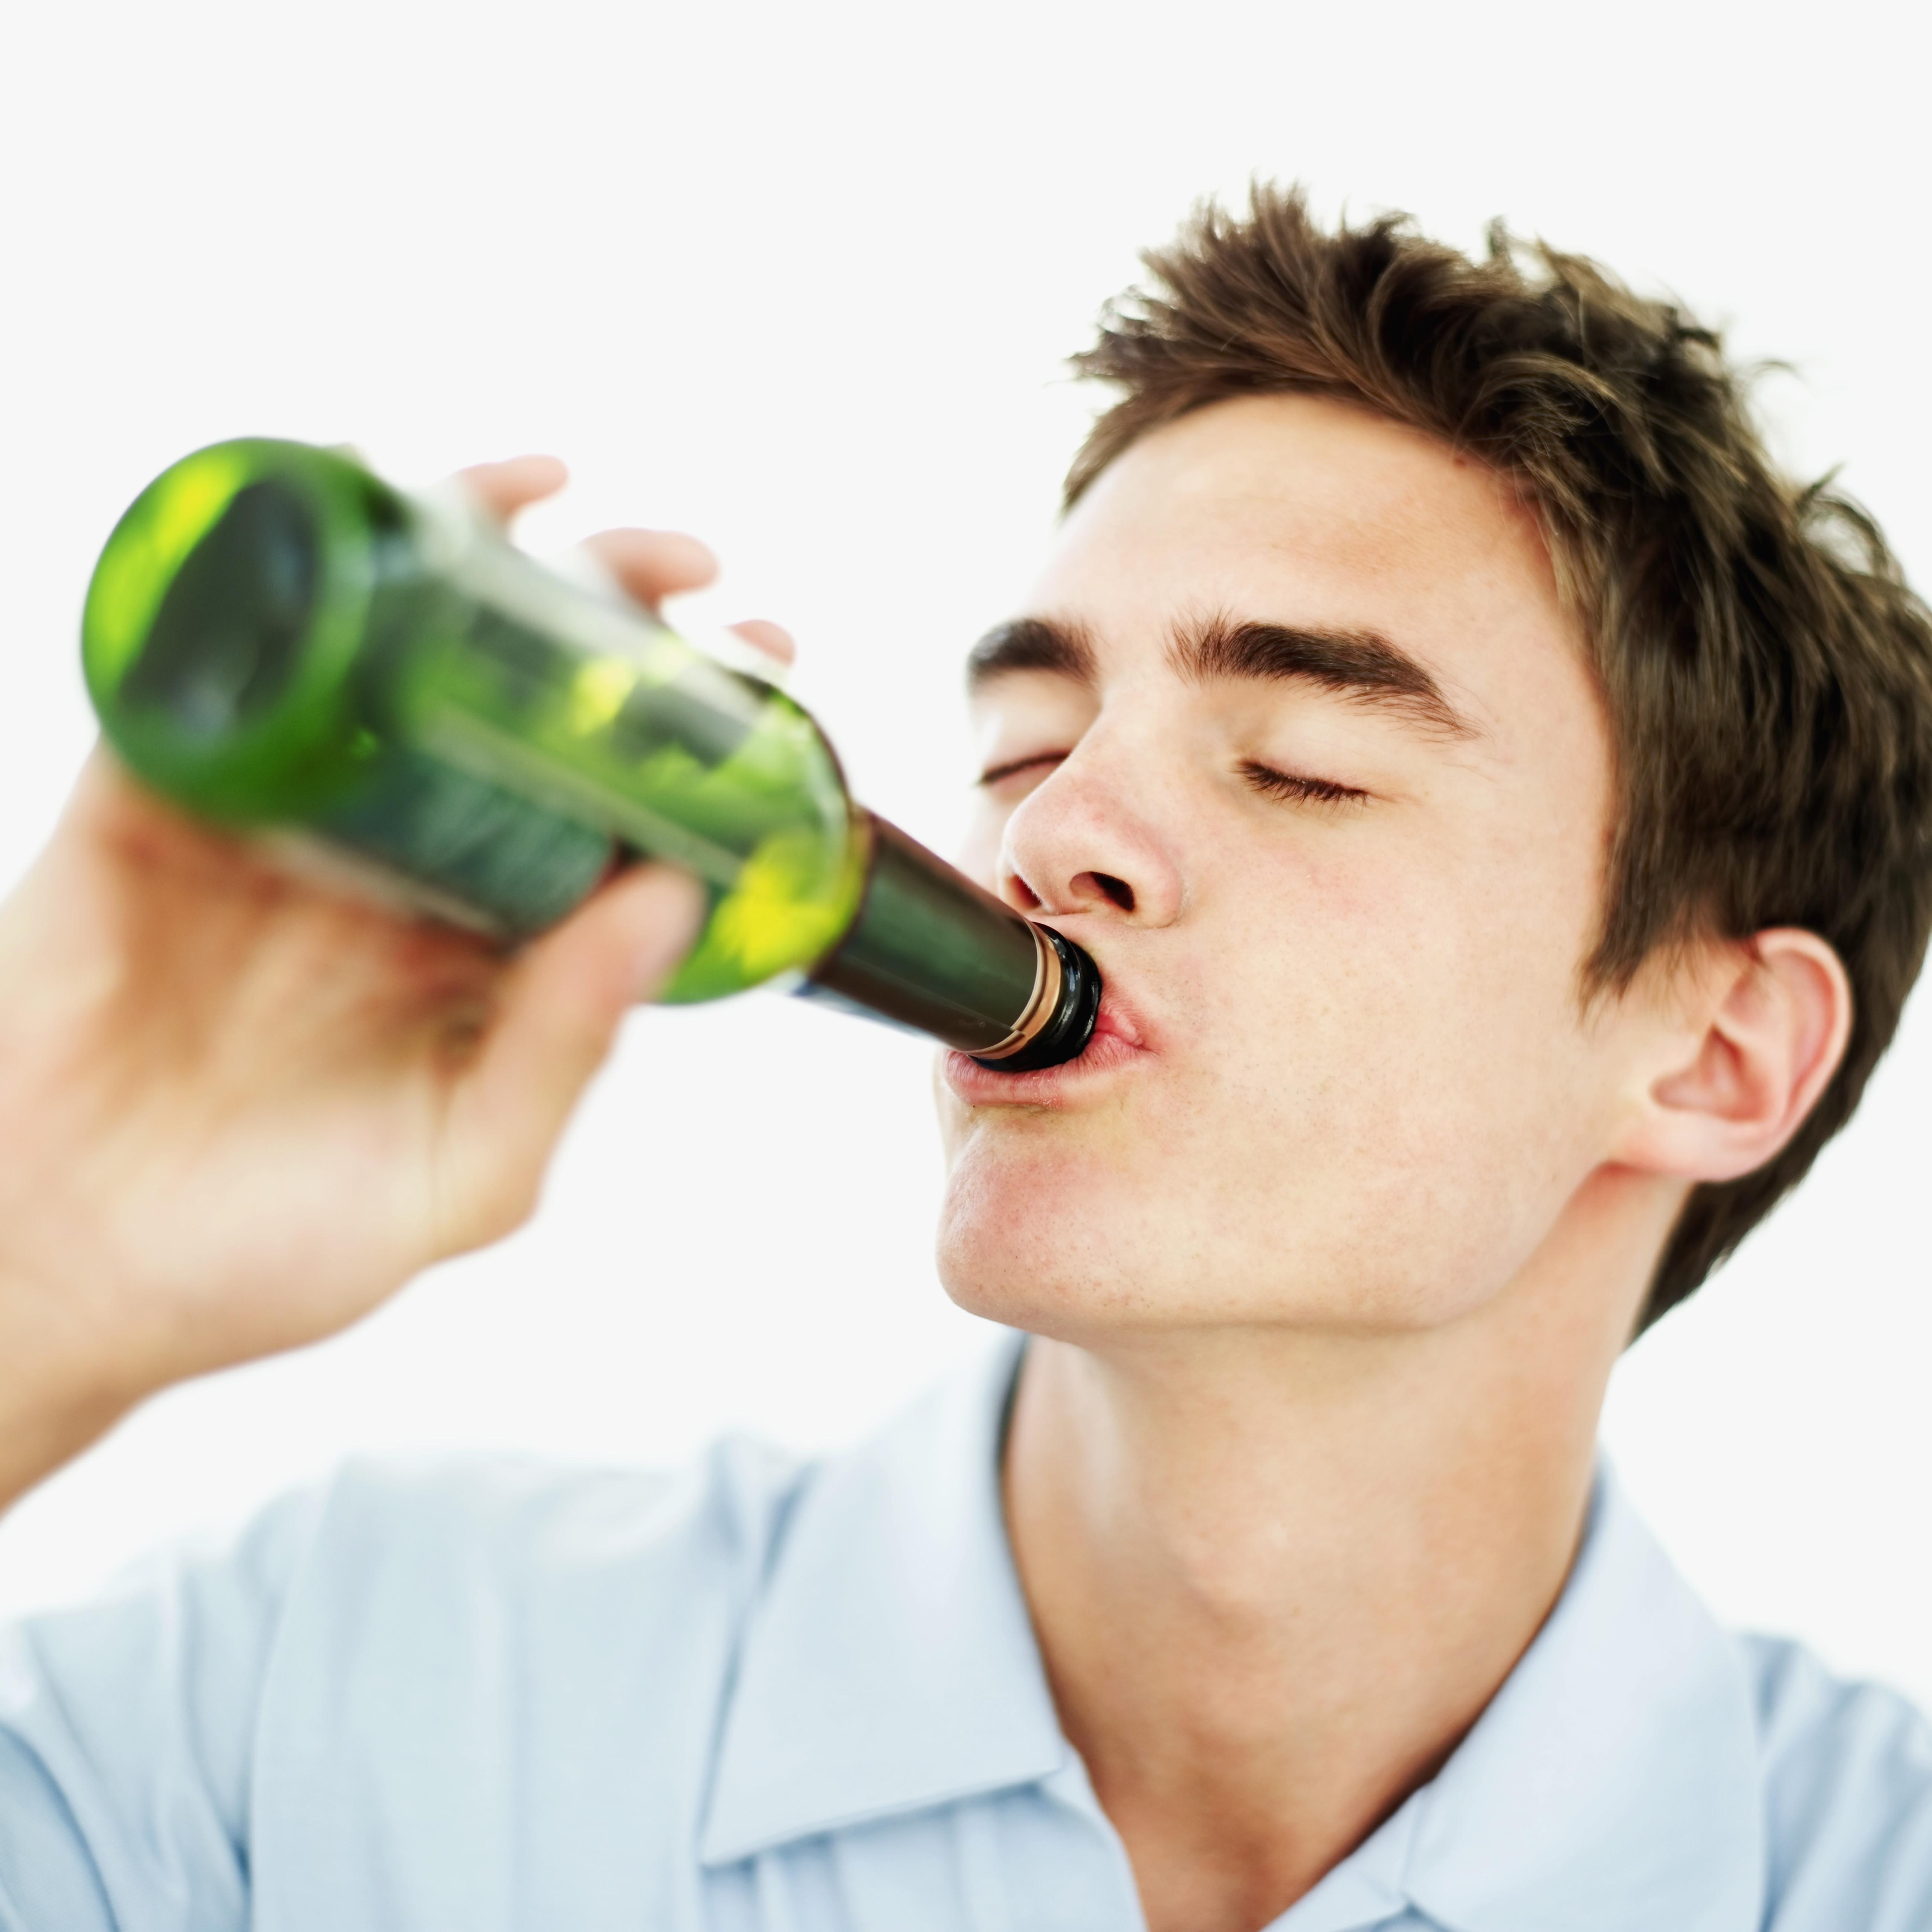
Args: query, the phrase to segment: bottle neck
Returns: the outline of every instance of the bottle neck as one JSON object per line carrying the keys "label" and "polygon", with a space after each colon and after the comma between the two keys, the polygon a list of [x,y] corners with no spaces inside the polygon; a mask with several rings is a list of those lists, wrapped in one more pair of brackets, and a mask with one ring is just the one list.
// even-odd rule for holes
{"label": "bottle neck", "polygon": [[865,894],[853,922],[838,945],[811,971],[813,986],[993,1064],[1014,1070],[1057,1064],[1078,1054],[1091,1034],[1098,1010],[1100,977],[1090,958],[1064,937],[1033,924],[885,820],[866,814],[870,846]]}

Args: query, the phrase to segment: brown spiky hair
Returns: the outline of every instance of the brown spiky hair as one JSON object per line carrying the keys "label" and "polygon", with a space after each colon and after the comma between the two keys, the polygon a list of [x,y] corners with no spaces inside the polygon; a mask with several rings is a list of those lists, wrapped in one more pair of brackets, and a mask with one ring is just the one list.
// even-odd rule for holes
{"label": "brown spiky hair", "polygon": [[1622,992],[1660,947],[1794,925],[1822,935],[1844,961],[1856,1003],[1846,1058],[1810,1115],[1778,1156],[1742,1179],[1696,1187],[1660,1258],[1642,1319],[1646,1324],[1690,1293],[1800,1178],[1852,1112],[1895,1028],[1932,928],[1932,623],[1868,514],[1824,482],[1800,485],[1772,464],[1718,336],[1669,302],[1638,296],[1592,261],[1491,230],[1483,260],[1427,240],[1404,215],[1323,227],[1299,190],[1256,186],[1245,217],[1204,206],[1170,245],[1144,256],[1150,280],[1113,302],[1076,369],[1118,389],[1077,454],[1065,484],[1068,506],[1136,438],[1193,410],[1246,394],[1306,393],[1346,400],[1432,434],[1509,476],[1535,508],[1564,597],[1581,622],[1612,734],[1617,800],[1599,938],[1580,971],[1583,998]]}

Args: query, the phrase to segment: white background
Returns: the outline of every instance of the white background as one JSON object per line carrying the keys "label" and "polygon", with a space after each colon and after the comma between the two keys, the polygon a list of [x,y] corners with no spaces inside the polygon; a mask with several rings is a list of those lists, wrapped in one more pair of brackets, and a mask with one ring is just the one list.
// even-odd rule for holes
{"label": "white background", "polygon": [[[76,616],[94,550],[138,486],[189,447],[241,432],[355,441],[404,480],[532,447],[564,454],[578,482],[528,532],[548,550],[611,520],[673,523],[712,537],[728,566],[706,616],[776,616],[803,639],[799,691],[826,718],[867,798],[935,844],[952,837],[968,772],[956,688],[964,646],[1016,602],[1049,530],[1058,477],[1091,407],[1059,363],[1196,196],[1265,173],[1309,181],[1324,208],[1409,207],[1446,238],[1473,245],[1490,216],[1593,254],[1728,326],[1740,352],[1792,363],[1761,392],[1780,452],[1808,472],[1837,463],[1930,580],[1925,16],[1922,8],[1450,6],[972,4],[654,5],[595,0],[68,4],[10,9],[0,54],[0,526],[6,549],[0,713],[0,878],[28,862],[92,735],[75,665]],[[732,1425],[809,1446],[849,1438],[977,1340],[934,1286],[928,1248],[939,1177],[920,1047],[880,1031],[758,997],[703,1014],[640,1014],[568,1138],[536,1223],[501,1250],[442,1270],[340,1341],[157,1400],[0,1524],[0,1606],[19,1608],[80,1591],[155,1538],[227,1515],[353,1449],[516,1444],[574,1455],[670,1459]],[[1932,1150],[1932,1018],[1921,1004],[1863,1111],[1800,1197],[1619,1371],[1607,1431],[1628,1481],[1688,1574],[1726,1617],[1802,1634],[1836,1664],[1932,1695],[1928,1156]]]}

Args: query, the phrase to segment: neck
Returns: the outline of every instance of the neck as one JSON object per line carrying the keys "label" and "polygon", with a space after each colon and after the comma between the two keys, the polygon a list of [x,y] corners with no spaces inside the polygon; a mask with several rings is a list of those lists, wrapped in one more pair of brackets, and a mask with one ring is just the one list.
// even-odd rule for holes
{"label": "neck", "polygon": [[1251,1932],[1284,1910],[1435,1772],[1498,1688],[1554,1604],[1575,1552],[1591,1486],[1596,1417],[1669,1214],[1633,1175],[1595,1175],[1526,1270],[1475,1312],[1435,1328],[1371,1334],[1288,1327],[1143,1334],[1095,1346],[1035,1338],[1022,1370],[1006,1454],[1006,1503],[1015,1552],[1062,1720],[1132,1860],[1151,1931]]}

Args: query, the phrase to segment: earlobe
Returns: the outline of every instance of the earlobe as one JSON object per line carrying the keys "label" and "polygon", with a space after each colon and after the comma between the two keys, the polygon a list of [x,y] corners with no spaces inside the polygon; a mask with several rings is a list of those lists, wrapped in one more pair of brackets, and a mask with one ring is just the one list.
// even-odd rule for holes
{"label": "earlobe", "polygon": [[1628,1164],[1696,1182],[1734,1180],[1768,1162],[1787,1144],[1822,1094],[1842,1060],[1850,1034],[1853,1005],[1849,982],[1838,956],[1823,939],[1802,928],[1775,928],[1705,955],[1698,976],[1705,987],[1694,1032],[1678,1035],[1674,1064],[1652,1078],[1624,1154]]}

